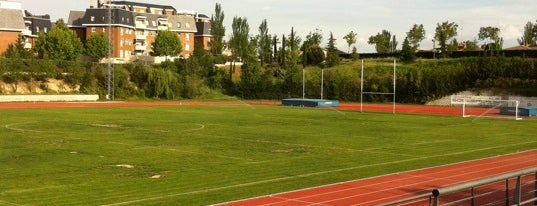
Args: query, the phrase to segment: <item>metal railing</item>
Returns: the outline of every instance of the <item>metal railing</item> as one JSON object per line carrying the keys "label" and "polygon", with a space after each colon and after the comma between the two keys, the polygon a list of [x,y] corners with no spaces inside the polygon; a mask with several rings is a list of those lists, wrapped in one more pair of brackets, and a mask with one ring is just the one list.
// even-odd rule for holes
{"label": "metal railing", "polygon": [[[476,202],[480,199],[489,199],[494,202],[487,202],[486,205],[502,205],[510,206],[531,205],[537,205],[537,167],[527,169],[469,182],[447,187],[434,189],[432,192],[422,194],[399,200],[383,204],[381,206],[424,205],[434,206],[445,205],[485,205],[483,202]],[[500,189],[496,188],[505,180],[505,187]],[[531,183],[525,183],[522,178],[531,179]],[[510,186],[508,182],[516,182],[514,187]],[[494,187],[494,189],[482,189],[481,187]],[[479,189],[486,191],[482,193],[475,192]]]}

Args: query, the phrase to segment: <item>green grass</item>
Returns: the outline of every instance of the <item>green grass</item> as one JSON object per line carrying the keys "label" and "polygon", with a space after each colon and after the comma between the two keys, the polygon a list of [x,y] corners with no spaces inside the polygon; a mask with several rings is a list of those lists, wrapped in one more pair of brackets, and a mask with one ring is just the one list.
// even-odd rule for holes
{"label": "green grass", "polygon": [[[29,109],[1,110],[0,133],[0,205],[205,205],[338,182],[498,155],[537,148],[537,143],[535,122],[530,120],[517,121],[502,119],[474,119],[457,117],[347,112],[320,109],[256,106],[171,106],[163,107]],[[132,165],[134,168],[122,168],[115,165]],[[158,179],[149,178],[160,174]]]}

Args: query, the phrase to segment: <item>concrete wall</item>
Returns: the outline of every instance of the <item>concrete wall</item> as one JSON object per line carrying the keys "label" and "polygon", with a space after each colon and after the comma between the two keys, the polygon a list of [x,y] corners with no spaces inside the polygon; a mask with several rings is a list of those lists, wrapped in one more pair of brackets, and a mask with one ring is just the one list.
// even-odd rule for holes
{"label": "concrete wall", "polygon": [[99,97],[98,95],[0,95],[0,102],[70,102],[91,101],[96,101],[100,98]]}

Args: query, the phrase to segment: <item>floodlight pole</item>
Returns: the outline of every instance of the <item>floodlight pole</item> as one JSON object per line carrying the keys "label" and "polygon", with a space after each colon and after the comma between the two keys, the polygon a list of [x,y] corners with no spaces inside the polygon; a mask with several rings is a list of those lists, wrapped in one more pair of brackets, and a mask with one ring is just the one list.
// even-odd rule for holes
{"label": "floodlight pole", "polygon": [[394,71],[393,78],[393,114],[395,114],[396,110],[396,59],[394,59],[394,68],[393,73]]}
{"label": "floodlight pole", "polygon": [[323,100],[323,96],[324,82],[324,70],[325,69],[321,68],[321,100]]}
{"label": "floodlight pole", "polygon": [[109,100],[114,101],[114,71],[112,63],[113,50],[112,43],[113,43],[112,39],[113,35],[112,28],[112,8],[110,1],[107,1],[108,7],[107,11],[108,17],[108,52],[107,73],[107,94],[106,99]]}
{"label": "floodlight pole", "polygon": [[303,92],[302,98],[304,101],[305,97],[305,68],[303,68],[302,77],[302,94]]}
{"label": "floodlight pole", "polygon": [[364,61],[362,58],[361,65],[361,78],[360,83],[361,87],[360,85],[361,90],[360,95],[360,112],[363,112],[363,91],[364,79],[363,75],[364,77]]}

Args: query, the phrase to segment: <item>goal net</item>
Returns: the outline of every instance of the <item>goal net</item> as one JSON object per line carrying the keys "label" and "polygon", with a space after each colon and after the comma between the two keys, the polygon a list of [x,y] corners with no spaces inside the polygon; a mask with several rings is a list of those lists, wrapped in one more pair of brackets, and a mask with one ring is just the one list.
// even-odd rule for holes
{"label": "goal net", "polygon": [[482,117],[505,118],[512,118],[516,120],[521,120],[520,111],[520,101],[516,100],[507,100],[493,99],[495,100],[487,99],[489,100],[464,99],[462,105],[462,109],[463,117]]}

